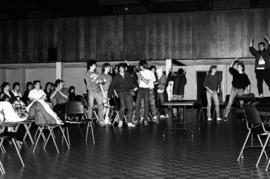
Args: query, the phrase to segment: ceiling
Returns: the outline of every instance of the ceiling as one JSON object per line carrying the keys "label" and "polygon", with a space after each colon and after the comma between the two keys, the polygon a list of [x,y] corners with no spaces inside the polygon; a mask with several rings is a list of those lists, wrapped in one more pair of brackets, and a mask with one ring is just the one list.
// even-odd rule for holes
{"label": "ceiling", "polygon": [[89,1],[83,0],[70,1],[64,0],[42,0],[44,1],[36,0],[0,0],[0,20],[19,19],[53,18],[64,17],[93,16],[128,14],[156,13],[173,12],[178,12],[202,10],[225,9],[245,8],[270,7],[270,0],[87,0]]}

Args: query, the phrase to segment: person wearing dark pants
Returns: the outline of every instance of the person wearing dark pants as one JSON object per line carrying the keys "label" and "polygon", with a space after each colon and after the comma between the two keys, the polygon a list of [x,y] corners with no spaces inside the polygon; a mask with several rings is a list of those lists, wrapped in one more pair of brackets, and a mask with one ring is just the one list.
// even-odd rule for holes
{"label": "person wearing dark pants", "polygon": [[133,101],[131,91],[132,90],[137,87],[136,86],[136,85],[132,79],[132,78],[129,73],[125,71],[125,64],[121,63],[120,65],[119,63],[119,73],[115,75],[115,76],[112,80],[111,84],[110,84],[108,92],[108,98],[112,97],[112,96],[115,90],[120,99],[120,110],[119,115],[120,121],[119,119],[118,127],[122,127],[123,125],[123,121],[125,113],[125,110],[127,110],[127,126],[130,127],[134,127],[136,126],[132,123]]}
{"label": "person wearing dark pants", "polygon": [[260,42],[258,45],[259,50],[257,50],[253,47],[254,41],[254,39],[251,40],[249,50],[251,53],[255,58],[255,71],[257,82],[258,93],[260,97],[263,97],[263,81],[265,81],[265,82],[269,88],[270,91],[270,64],[269,60],[270,54],[270,42],[267,36],[264,36],[264,38],[267,42],[269,47],[265,48],[265,44],[264,42]]}
{"label": "person wearing dark pants", "polygon": [[[151,81],[156,81],[156,79],[154,74],[152,71],[148,70],[148,65],[146,61],[145,60],[141,60],[139,63],[139,66],[141,71],[137,73],[138,79],[139,88],[137,94],[135,112],[135,119],[136,123],[140,121],[142,123],[143,120],[145,125],[147,126],[149,122],[149,93],[151,85]],[[144,101],[144,118],[141,118],[140,120],[140,111],[142,98]]]}

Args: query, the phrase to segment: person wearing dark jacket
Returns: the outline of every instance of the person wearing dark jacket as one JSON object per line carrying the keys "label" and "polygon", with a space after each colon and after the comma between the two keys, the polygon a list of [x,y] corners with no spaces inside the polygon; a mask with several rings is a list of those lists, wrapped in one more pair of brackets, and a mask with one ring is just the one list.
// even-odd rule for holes
{"label": "person wearing dark jacket", "polygon": [[230,72],[233,78],[232,82],[232,86],[228,103],[226,107],[226,111],[225,113],[224,120],[227,121],[228,115],[229,114],[231,109],[231,105],[232,105],[234,100],[237,95],[240,96],[244,94],[244,90],[247,89],[248,93],[250,92],[250,81],[246,73],[245,72],[245,67],[243,63],[238,61],[239,60],[234,60],[236,61],[233,61],[230,68],[229,67],[229,72]]}
{"label": "person wearing dark jacket", "polygon": [[118,124],[118,127],[122,127],[123,125],[123,120],[125,111],[127,108],[127,123],[128,127],[135,127],[135,126],[132,122],[132,112],[133,106],[132,101],[133,103],[131,92],[132,89],[136,88],[136,84],[128,72],[125,71],[125,64],[121,63],[120,65],[119,63],[119,73],[114,76],[116,77],[113,78],[111,83],[109,87],[108,94],[108,98],[112,97],[115,90],[120,99],[120,111],[119,116],[120,120]]}
{"label": "person wearing dark jacket", "polygon": [[251,40],[249,50],[251,53],[255,58],[255,71],[257,82],[258,93],[260,97],[263,97],[263,82],[264,80],[270,90],[270,63],[269,59],[270,55],[270,42],[267,36],[264,36],[264,38],[267,42],[269,47],[265,48],[265,44],[264,42],[260,42],[258,45],[259,50],[257,50],[253,47],[254,41],[254,39]]}
{"label": "person wearing dark jacket", "polygon": [[183,100],[184,94],[184,90],[186,83],[187,82],[185,73],[183,69],[181,67],[176,74],[177,75],[173,76],[173,92],[172,96],[173,100]]}

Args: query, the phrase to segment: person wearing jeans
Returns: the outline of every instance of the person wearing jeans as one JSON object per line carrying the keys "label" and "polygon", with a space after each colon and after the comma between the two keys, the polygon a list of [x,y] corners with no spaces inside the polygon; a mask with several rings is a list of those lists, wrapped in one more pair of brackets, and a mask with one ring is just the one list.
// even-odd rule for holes
{"label": "person wearing jeans", "polygon": [[96,61],[93,60],[89,60],[87,63],[87,70],[89,70],[85,73],[84,80],[86,84],[86,88],[88,92],[88,116],[91,120],[92,117],[94,104],[94,100],[96,101],[98,108],[98,122],[101,127],[105,126],[104,120],[103,117],[103,105],[102,101],[103,99],[102,94],[99,87],[101,82],[99,74],[96,71]]}
{"label": "person wearing jeans", "polygon": [[[156,81],[156,79],[154,73],[149,70],[148,69],[148,65],[146,61],[145,60],[141,60],[139,63],[139,68],[140,66],[141,71],[137,73],[138,79],[139,88],[137,94],[135,112],[135,119],[136,123],[140,120],[141,122],[144,121],[144,125],[148,125],[149,120],[148,115],[149,117],[149,92],[151,85],[151,81]],[[144,104],[144,118],[142,119],[140,119],[140,114],[141,102],[143,98]]]}
{"label": "person wearing jeans", "polygon": [[233,77],[232,84],[232,89],[231,87],[230,95],[228,103],[226,107],[226,113],[225,111],[224,121],[227,121],[228,117],[229,112],[230,114],[231,107],[236,96],[240,96],[244,94],[244,90],[247,89],[248,93],[250,92],[250,81],[246,73],[245,72],[245,67],[243,63],[238,61],[239,60],[234,60],[232,63],[230,69],[229,67],[229,71]]}
{"label": "person wearing jeans", "polygon": [[215,65],[211,65],[205,79],[204,86],[206,88],[207,104],[207,113],[208,121],[212,121],[211,112],[212,103],[212,99],[213,99],[215,106],[217,121],[223,120],[220,118],[219,101],[217,91],[220,86],[221,82],[221,79],[216,72],[217,72],[217,66]]}
{"label": "person wearing jeans", "polygon": [[108,98],[112,97],[112,96],[115,90],[120,99],[120,110],[119,115],[120,121],[119,119],[118,127],[122,127],[123,125],[123,121],[125,113],[126,108],[127,110],[127,126],[130,127],[135,127],[135,126],[132,122],[133,102],[133,100],[131,92],[135,87],[136,89],[136,85],[132,79],[132,78],[129,73],[125,71],[125,66],[127,66],[123,63],[122,63],[120,64],[119,65],[119,73],[115,75],[115,76],[112,80],[111,84],[110,84],[108,92]]}

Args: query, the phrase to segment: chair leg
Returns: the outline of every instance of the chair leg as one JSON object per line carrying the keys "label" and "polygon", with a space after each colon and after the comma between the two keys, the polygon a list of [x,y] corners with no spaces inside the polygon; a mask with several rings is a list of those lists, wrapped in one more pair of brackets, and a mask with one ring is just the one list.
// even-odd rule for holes
{"label": "chair leg", "polygon": [[86,134],[85,141],[86,143],[88,138],[89,124],[91,122],[88,122],[86,126]]}
{"label": "chair leg", "polygon": [[3,145],[4,139],[2,137],[0,143],[0,148],[2,153],[6,153],[6,151]]}
{"label": "chair leg", "polygon": [[[55,140],[55,136],[53,130],[55,128],[48,127],[49,131],[49,133],[50,133],[48,138],[51,136],[52,139],[54,144],[58,154],[59,152],[60,154],[56,141]],[[44,149],[46,146],[45,144]]]}
{"label": "chair leg", "polygon": [[243,155],[243,152],[245,148],[247,142],[251,133],[250,130],[247,135],[241,150],[239,155],[237,159],[238,163],[240,159]]}
{"label": "chair leg", "polygon": [[69,145],[71,145],[70,141],[69,128],[67,127],[66,129],[67,137]]}
{"label": "chair leg", "polygon": [[92,135],[93,144],[95,144],[95,139],[93,129],[92,122],[90,122],[91,131]]}
{"label": "chair leg", "polygon": [[268,143],[270,136],[270,134],[268,134],[263,147],[262,149],[259,157],[256,164],[256,167],[258,167],[260,161],[263,153],[265,150],[266,146]]}
{"label": "chair leg", "polygon": [[2,163],[0,160],[0,170],[1,174],[5,174],[6,173]]}
{"label": "chair leg", "polygon": [[[262,148],[263,148],[263,144],[259,135],[257,135],[257,137]],[[267,160],[268,158],[268,156],[265,150],[264,153],[266,157]]]}
{"label": "chair leg", "polygon": [[[43,131],[44,127],[38,127],[36,134],[38,135],[38,136],[33,148],[33,154],[35,151],[36,147],[41,135],[43,134]],[[39,132],[39,133],[38,134],[38,132]]]}
{"label": "chair leg", "polygon": [[68,141],[65,135],[65,133],[62,127],[60,125],[59,127],[62,134],[62,136],[64,139],[68,148],[69,150],[70,148],[70,146]]}
{"label": "chair leg", "polygon": [[23,167],[25,167],[25,165],[22,158],[20,154],[20,152],[16,143],[15,139],[13,138],[11,139],[16,150],[19,158]]}

